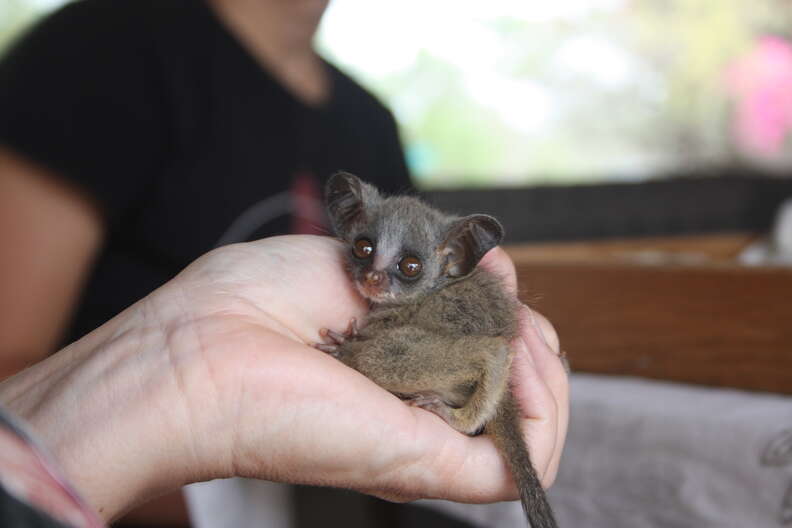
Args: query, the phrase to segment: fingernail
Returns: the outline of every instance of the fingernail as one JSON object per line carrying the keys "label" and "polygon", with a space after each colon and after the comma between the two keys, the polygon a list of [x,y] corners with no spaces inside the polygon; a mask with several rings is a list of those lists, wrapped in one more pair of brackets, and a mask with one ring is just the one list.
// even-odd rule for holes
{"label": "fingernail", "polygon": [[517,354],[527,359],[528,362],[532,365],[536,364],[535,363],[532,352],[531,352],[530,348],[526,342],[523,337],[519,337],[513,341],[513,345],[516,349]]}
{"label": "fingernail", "polygon": [[534,328],[544,344],[547,346],[549,346],[546,338],[535,316],[533,311],[526,305],[525,308],[529,314],[529,318],[533,327]]}

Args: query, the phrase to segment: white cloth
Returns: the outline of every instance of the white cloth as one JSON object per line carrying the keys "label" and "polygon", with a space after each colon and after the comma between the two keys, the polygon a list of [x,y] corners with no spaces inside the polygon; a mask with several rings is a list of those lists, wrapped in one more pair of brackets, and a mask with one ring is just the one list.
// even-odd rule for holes
{"label": "white cloth", "polygon": [[[792,397],[697,387],[635,379],[576,374],[572,376],[571,423],[565,452],[558,477],[550,495],[560,526],[575,528],[763,528],[792,526]],[[518,521],[519,506],[515,504],[476,506],[436,503],[436,507],[482,526],[504,528],[523,526]]]}
{"label": "white cloth", "polygon": [[184,488],[190,517],[193,528],[246,528],[251,527],[274,528],[291,528],[294,524],[292,505],[291,487],[287,485],[251,479],[235,478],[218,480],[190,485]]}
{"label": "white cloth", "polygon": [[[572,381],[571,422],[564,455],[556,483],[549,494],[561,528],[750,528],[792,527],[792,397],[681,385],[628,378],[573,374]],[[291,517],[288,491],[274,484],[234,479],[188,487],[188,503],[197,528],[256,527],[288,528]],[[441,501],[418,501],[421,506],[435,508],[479,526],[498,528],[524,528],[525,522],[518,502],[471,506]]]}
{"label": "white cloth", "polygon": [[772,232],[769,237],[750,245],[740,254],[739,259],[743,264],[752,265],[792,265],[792,199],[788,199],[779,206]]}
{"label": "white cloth", "polygon": [[[697,387],[625,378],[576,375],[573,383],[572,427],[557,484],[552,493],[562,526],[625,528],[659,527],[736,528],[780,527],[785,497],[792,483],[792,398],[777,395]],[[768,458],[769,451],[774,449],[776,453]]]}

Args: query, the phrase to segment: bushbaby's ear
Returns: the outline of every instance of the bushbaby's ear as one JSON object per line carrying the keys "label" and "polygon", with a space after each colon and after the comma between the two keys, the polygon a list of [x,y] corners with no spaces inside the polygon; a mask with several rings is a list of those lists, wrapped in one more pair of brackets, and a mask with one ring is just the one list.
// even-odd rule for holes
{"label": "bushbaby's ear", "polygon": [[330,177],[325,188],[325,198],[329,217],[336,234],[343,237],[354,223],[365,220],[365,212],[367,207],[379,202],[381,198],[376,188],[362,181],[356,176],[346,172],[337,172]]}
{"label": "bushbaby's ear", "polygon": [[472,272],[482,257],[491,249],[500,243],[504,235],[504,231],[500,223],[493,217],[482,214],[476,214],[462,218],[453,224],[445,241],[440,247],[441,255],[445,257],[444,264],[444,271],[447,276],[456,278],[465,276]]}

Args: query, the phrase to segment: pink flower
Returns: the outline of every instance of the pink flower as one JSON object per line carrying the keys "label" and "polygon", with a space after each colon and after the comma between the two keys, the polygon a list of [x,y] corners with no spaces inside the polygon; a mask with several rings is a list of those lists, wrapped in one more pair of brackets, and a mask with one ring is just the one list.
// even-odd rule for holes
{"label": "pink flower", "polygon": [[766,156],[772,156],[780,153],[787,133],[792,127],[792,44],[782,38],[767,36],[759,39],[750,51],[730,66],[728,74],[728,82],[730,90],[738,99],[737,114],[734,131],[739,145],[747,151]]}

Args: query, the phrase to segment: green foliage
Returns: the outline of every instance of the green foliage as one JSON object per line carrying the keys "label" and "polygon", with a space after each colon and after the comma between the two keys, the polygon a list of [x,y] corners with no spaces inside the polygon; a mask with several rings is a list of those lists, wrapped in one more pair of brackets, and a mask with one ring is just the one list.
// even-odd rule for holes
{"label": "green foliage", "polygon": [[[741,159],[732,139],[733,101],[725,83],[729,67],[763,34],[792,38],[792,0],[627,0],[603,2],[592,0],[584,10],[551,15],[537,3],[536,11],[546,13],[537,17],[505,15],[456,20],[483,40],[480,51],[462,41],[458,56],[450,57],[447,41],[440,51],[433,47],[445,37],[458,39],[461,33],[438,23],[434,42],[419,42],[407,27],[395,42],[366,42],[364,46],[388,50],[419,49],[411,61],[398,69],[379,68],[377,75],[333,52],[333,43],[320,40],[323,53],[359,79],[391,107],[399,120],[413,171],[424,186],[488,185],[647,177],[682,168],[706,167]],[[0,53],[44,10],[43,6],[54,7],[66,0],[0,0]],[[354,34],[361,21],[345,19],[330,22],[340,24],[344,34]],[[792,148],[786,153],[792,164]]]}
{"label": "green foliage", "polygon": [[[513,184],[542,181],[582,181],[609,178],[649,177],[670,171],[724,164],[740,158],[732,139],[733,101],[727,87],[728,68],[759,37],[769,34],[789,36],[792,31],[792,0],[628,0],[598,4],[592,0],[591,10],[554,17],[521,18],[505,16],[478,21],[498,47],[486,49],[491,63],[483,70],[479,61],[435,56],[429,44],[409,66],[392,75],[375,77],[351,64],[344,64],[393,107],[402,125],[408,145],[421,154],[414,157],[413,168],[425,186],[490,183]],[[536,87],[547,99],[539,129],[520,125],[505,105],[530,121],[531,97],[503,100],[497,89],[486,95],[476,88],[478,77],[485,75],[503,82]]]}

